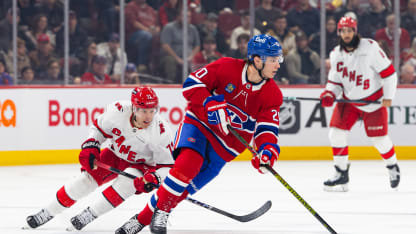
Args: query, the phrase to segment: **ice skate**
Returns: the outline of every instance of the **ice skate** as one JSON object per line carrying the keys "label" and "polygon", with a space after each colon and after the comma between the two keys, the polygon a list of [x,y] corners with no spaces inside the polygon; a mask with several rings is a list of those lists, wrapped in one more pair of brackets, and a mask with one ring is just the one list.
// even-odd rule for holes
{"label": "ice skate", "polygon": [[349,163],[346,170],[341,170],[338,166],[334,166],[336,171],[334,177],[329,179],[324,182],[324,191],[335,192],[347,192],[348,190],[349,175],[348,173],[350,165]]}
{"label": "ice skate", "polygon": [[390,184],[391,188],[396,189],[397,189],[398,186],[400,181],[400,170],[398,164],[393,164],[395,165],[391,165],[387,166],[390,178]]}
{"label": "ice skate", "polygon": [[[75,229],[80,230],[95,219],[97,218],[97,216],[93,214],[89,207],[88,207],[79,214],[73,217],[72,217],[70,221]],[[69,227],[68,229],[70,229]]]}
{"label": "ice skate", "polygon": [[166,228],[169,215],[169,213],[162,210],[160,210],[156,207],[152,217],[152,221],[150,225],[150,227],[151,233],[156,234],[166,234],[167,232],[167,228]]}
{"label": "ice skate", "polygon": [[[36,214],[28,216],[26,219],[27,223],[28,224],[30,228],[36,228],[44,224],[52,219],[53,217],[49,212],[48,210],[44,209],[41,210],[41,211]],[[25,229],[25,227],[22,228]]]}
{"label": "ice skate", "polygon": [[141,231],[145,226],[138,221],[137,216],[138,215],[135,215],[124,224],[123,225],[122,227],[118,228],[115,232],[115,234],[135,234]]}

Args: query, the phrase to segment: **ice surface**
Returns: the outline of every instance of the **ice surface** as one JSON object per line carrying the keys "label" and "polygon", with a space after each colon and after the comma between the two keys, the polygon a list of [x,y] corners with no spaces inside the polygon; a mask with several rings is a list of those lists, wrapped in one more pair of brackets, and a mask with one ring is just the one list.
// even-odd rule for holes
{"label": "ice surface", "polygon": [[[382,160],[377,161],[352,161],[350,171],[350,191],[346,193],[329,193],[322,190],[322,182],[333,174],[332,161],[279,161],[275,167],[278,172],[319,215],[339,233],[354,234],[362,233],[393,234],[416,233],[416,161],[399,161],[402,174],[402,180],[397,191],[390,189],[387,170]],[[245,234],[308,234],[329,233],[323,225],[271,174],[262,175],[252,168],[249,162],[232,162],[227,165],[219,176],[193,197],[198,200],[216,207],[238,215],[244,215],[256,209],[269,199],[273,202],[272,208],[264,215],[248,223],[241,223],[185,201],[174,210],[169,219],[168,233],[175,234],[207,233],[214,234],[238,233]],[[69,234],[65,230],[69,225],[69,219],[87,206],[96,196],[100,196],[98,190],[38,229],[32,230],[20,230],[25,224],[26,216],[38,212],[50,199],[54,199],[55,193],[61,186],[79,173],[79,165],[68,165],[23,166],[11,167],[0,167],[0,234],[24,233]],[[140,211],[148,200],[149,195],[133,196],[117,208],[95,220],[78,233],[112,233],[132,216]],[[147,226],[141,233],[149,233]]]}

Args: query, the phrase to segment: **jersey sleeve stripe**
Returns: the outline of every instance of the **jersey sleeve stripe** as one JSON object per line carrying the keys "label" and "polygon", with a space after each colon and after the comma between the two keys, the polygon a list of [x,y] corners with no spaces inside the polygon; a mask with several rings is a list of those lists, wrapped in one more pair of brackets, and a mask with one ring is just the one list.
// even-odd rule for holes
{"label": "jersey sleeve stripe", "polygon": [[187,79],[185,81],[183,85],[184,92],[185,91],[186,91],[193,88],[198,87],[205,87],[207,86],[198,79],[191,75],[189,75]]}
{"label": "jersey sleeve stripe", "polygon": [[388,67],[379,73],[381,77],[382,79],[383,77],[383,79],[388,77],[395,73],[395,70],[393,64],[390,64]]}
{"label": "jersey sleeve stripe", "polygon": [[343,87],[342,83],[338,83],[330,80],[328,80],[328,83],[333,84],[333,85]]}
{"label": "jersey sleeve stripe", "polygon": [[278,126],[274,124],[270,124],[260,123],[257,127],[256,131],[254,135],[255,139],[256,138],[260,135],[264,133],[269,132],[269,133],[277,136],[278,134],[278,130],[279,130]]}
{"label": "jersey sleeve stripe", "polygon": [[96,118],[93,123],[95,127],[100,131],[98,132],[101,132],[105,138],[112,138],[112,135],[110,135],[104,132],[104,130],[102,130],[102,128],[98,126],[98,123]]}

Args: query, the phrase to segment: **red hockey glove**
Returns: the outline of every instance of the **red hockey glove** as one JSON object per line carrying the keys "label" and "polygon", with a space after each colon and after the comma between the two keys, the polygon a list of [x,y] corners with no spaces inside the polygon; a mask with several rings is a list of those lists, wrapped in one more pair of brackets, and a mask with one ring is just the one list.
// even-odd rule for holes
{"label": "red hockey glove", "polygon": [[146,172],[143,177],[138,177],[134,179],[134,185],[137,191],[136,190],[136,194],[144,193],[148,193],[152,191],[155,188],[159,186],[160,182],[160,177],[158,176],[156,172]]}
{"label": "red hockey glove", "polygon": [[99,157],[100,151],[100,143],[94,139],[90,138],[83,143],[81,147],[82,150],[79,155],[79,161],[82,167],[82,169],[84,169],[88,172],[92,171],[95,167],[94,164],[94,160]]}
{"label": "red hockey glove", "polygon": [[227,126],[231,121],[227,108],[227,104],[224,100],[224,95],[217,95],[213,96],[209,96],[204,102],[204,106],[208,116],[208,123],[212,125],[216,125],[217,127],[223,135],[228,135],[229,133]]}
{"label": "red hockey glove", "polygon": [[270,165],[272,167],[277,159],[278,159],[280,151],[280,147],[276,144],[265,143],[259,148],[258,153],[255,157],[254,155],[251,161],[253,166],[253,167],[257,169],[262,174],[266,173],[266,169],[262,166],[266,165]]}
{"label": "red hockey glove", "polygon": [[321,106],[324,107],[331,107],[333,104],[335,100],[335,94],[332,92],[328,90],[323,91],[320,96],[321,102]]}

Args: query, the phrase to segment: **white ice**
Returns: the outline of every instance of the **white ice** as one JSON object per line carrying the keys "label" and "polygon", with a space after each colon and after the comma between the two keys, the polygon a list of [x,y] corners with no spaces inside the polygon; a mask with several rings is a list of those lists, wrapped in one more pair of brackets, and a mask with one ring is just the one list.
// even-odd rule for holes
{"label": "white ice", "polygon": [[[387,170],[381,161],[352,161],[350,171],[350,191],[345,193],[329,193],[322,190],[322,182],[333,174],[332,161],[279,161],[275,168],[279,173],[314,210],[338,233],[362,233],[393,234],[416,233],[416,161],[399,161],[403,177],[397,192],[390,189]],[[205,233],[216,234],[234,233],[253,234],[307,234],[330,233],[272,174],[261,175],[251,167],[250,162],[232,162],[227,165],[216,179],[196,194],[193,198],[229,212],[241,215],[246,214],[256,209],[268,200],[273,202],[272,208],[265,214],[257,219],[247,223],[241,223],[185,201],[174,210],[169,219],[168,233],[175,234]],[[64,228],[69,227],[69,219],[87,206],[96,196],[100,196],[99,190],[87,197],[46,224],[35,230],[20,230],[25,224],[26,216],[38,212],[49,200],[54,199],[56,191],[66,182],[79,173],[79,165],[68,165],[21,166],[11,167],[0,167],[0,234],[24,233],[69,234]],[[78,233],[112,233],[133,215],[140,211],[148,200],[149,195],[133,196],[117,208],[95,220]],[[147,226],[141,233],[149,233]]]}

